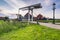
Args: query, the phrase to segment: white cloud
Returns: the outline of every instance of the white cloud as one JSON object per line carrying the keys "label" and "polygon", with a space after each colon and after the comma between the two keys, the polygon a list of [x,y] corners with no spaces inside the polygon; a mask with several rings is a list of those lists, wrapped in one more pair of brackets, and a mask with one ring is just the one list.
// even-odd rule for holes
{"label": "white cloud", "polygon": [[0,6],[0,8],[1,12],[5,14],[6,13],[10,12],[11,11],[7,9],[2,6]]}
{"label": "white cloud", "polygon": [[26,3],[22,2],[24,1],[13,0],[4,0],[12,7],[14,8],[11,10],[9,10],[13,13],[17,13],[19,7],[20,8],[26,6]]}
{"label": "white cloud", "polygon": [[56,18],[60,18],[60,9],[56,9],[55,16],[56,14]]}
{"label": "white cloud", "polygon": [[8,4],[15,8],[19,7],[18,8],[25,6],[26,6],[26,3],[22,2],[24,1],[12,0],[5,0]]}
{"label": "white cloud", "polygon": [[53,2],[53,0],[44,0],[45,5],[48,6],[52,4]]}
{"label": "white cloud", "polygon": [[[1,10],[3,10],[2,12],[7,15],[8,14],[17,14],[18,12],[18,8],[20,8],[28,5],[22,1],[14,0],[3,0],[6,2],[14,9],[9,10],[11,9],[6,9],[4,6],[0,7]],[[23,13],[22,10],[21,13]],[[8,7],[8,6],[7,5],[7,7]],[[1,9],[1,8],[2,8],[3,9]]]}
{"label": "white cloud", "polygon": [[[18,12],[18,8],[20,8],[28,5],[28,3],[23,2],[25,1],[19,0],[21,1],[15,0],[5,0],[5,2],[6,2],[12,7],[14,8],[11,10],[7,9],[4,7],[0,7],[0,10],[2,8],[4,14],[8,15],[11,14],[17,14]],[[48,6],[52,6],[52,4],[53,0],[44,0],[43,3],[42,7],[43,6],[41,9],[35,10],[34,11],[34,16],[37,16],[40,12],[43,16],[52,18],[53,17],[52,12],[52,7],[50,11],[48,7]],[[60,9],[58,9],[56,11],[56,18],[59,18],[60,18],[59,16],[60,16],[59,12],[60,13],[60,11],[59,11]],[[24,16],[27,12],[28,11],[20,11],[20,14]],[[39,1],[41,0],[37,0],[37,2]],[[30,3],[33,4],[35,3]],[[42,2],[41,1],[41,3],[42,3]],[[46,8],[46,6],[47,6],[47,7]],[[48,10],[48,11],[47,12],[47,10]]]}

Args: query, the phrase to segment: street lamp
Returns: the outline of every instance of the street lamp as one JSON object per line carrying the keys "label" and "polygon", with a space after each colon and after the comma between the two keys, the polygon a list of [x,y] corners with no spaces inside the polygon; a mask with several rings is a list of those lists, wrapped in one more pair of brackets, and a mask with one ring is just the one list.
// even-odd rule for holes
{"label": "street lamp", "polygon": [[53,24],[55,24],[55,8],[56,10],[55,5],[57,4],[53,3]]}

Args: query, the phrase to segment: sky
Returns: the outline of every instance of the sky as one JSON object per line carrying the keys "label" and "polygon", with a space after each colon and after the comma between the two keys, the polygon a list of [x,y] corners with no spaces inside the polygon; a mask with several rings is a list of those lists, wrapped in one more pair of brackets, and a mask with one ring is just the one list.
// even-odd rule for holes
{"label": "sky", "polygon": [[[24,7],[35,4],[40,3],[41,3],[42,7],[43,8],[38,9],[34,9],[33,13],[34,11],[33,15],[36,16],[39,14],[41,14],[45,17],[52,18],[53,16],[53,9],[52,11],[53,5],[51,4],[56,3],[56,7],[55,18],[59,18],[60,20],[60,0],[0,0],[0,17],[1,15],[4,16],[4,15],[7,16],[7,15],[11,17],[16,17],[15,13],[16,14],[18,14],[18,9]],[[28,11],[27,10],[25,11],[20,10],[20,13],[23,17]]]}

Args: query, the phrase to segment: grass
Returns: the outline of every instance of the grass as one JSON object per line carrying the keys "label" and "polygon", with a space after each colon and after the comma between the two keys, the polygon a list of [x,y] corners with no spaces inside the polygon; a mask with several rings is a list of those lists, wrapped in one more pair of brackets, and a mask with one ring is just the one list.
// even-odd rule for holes
{"label": "grass", "polygon": [[[0,40],[60,40],[60,30],[50,28],[41,25],[43,25],[31,24],[26,26],[26,27],[23,28],[20,28],[16,30],[10,31],[11,32],[3,33],[3,34],[1,34],[1,36],[0,36]],[[18,24],[16,25],[18,27]],[[19,22],[18,22],[19,23]]]}
{"label": "grass", "polygon": [[9,32],[13,30],[18,30],[16,29],[22,28],[26,26],[26,23],[22,24],[24,23],[18,22],[14,22],[2,21],[1,19],[0,24],[0,34]]}

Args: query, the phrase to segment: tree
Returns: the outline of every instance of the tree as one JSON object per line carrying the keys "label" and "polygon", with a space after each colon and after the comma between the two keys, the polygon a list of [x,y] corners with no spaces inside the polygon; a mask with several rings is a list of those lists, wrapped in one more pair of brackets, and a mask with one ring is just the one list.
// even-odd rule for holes
{"label": "tree", "polygon": [[9,17],[7,16],[6,15],[4,21],[9,21]]}

